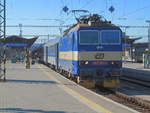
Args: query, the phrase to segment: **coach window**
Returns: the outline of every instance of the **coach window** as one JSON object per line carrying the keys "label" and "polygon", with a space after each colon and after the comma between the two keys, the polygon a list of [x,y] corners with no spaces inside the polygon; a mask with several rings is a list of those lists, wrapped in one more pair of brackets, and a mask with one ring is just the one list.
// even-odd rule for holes
{"label": "coach window", "polygon": [[81,45],[87,45],[91,44],[89,45],[93,44],[94,45],[99,43],[99,35],[98,31],[90,31],[86,30],[88,31],[84,30],[86,31],[83,30],[81,31],[80,32],[80,41],[79,41]]}
{"label": "coach window", "polygon": [[117,45],[121,43],[120,31],[112,30],[110,31],[106,30],[108,31],[103,30],[105,31],[101,31],[101,43],[104,45]]}

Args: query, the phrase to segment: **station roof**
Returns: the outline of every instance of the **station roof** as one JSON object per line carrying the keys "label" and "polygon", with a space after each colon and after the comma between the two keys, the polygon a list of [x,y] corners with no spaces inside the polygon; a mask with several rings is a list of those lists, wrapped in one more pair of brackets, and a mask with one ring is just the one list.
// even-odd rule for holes
{"label": "station roof", "polygon": [[8,46],[16,47],[20,47],[21,45],[21,47],[26,46],[27,47],[31,47],[33,43],[37,40],[38,37],[31,38],[29,39],[14,35],[10,36],[8,36],[5,40],[4,42],[4,39],[0,39],[0,42],[4,43]]}
{"label": "station roof", "polygon": [[141,39],[141,37],[137,38],[129,38],[129,36],[125,36],[127,37],[123,38],[123,42],[129,43],[133,43],[137,40]]}

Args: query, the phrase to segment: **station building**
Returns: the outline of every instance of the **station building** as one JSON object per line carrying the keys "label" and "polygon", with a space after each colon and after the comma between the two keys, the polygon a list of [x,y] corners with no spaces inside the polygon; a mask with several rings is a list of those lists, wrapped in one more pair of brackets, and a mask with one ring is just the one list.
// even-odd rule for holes
{"label": "station building", "polygon": [[123,60],[126,61],[133,61],[134,57],[134,50],[133,52],[134,48],[134,45],[135,41],[140,39],[142,38],[130,38],[129,36],[125,36],[123,39],[123,52],[124,50],[123,55]]}
{"label": "station building", "polygon": [[142,42],[144,43],[134,43],[133,46],[133,61],[136,62],[143,62],[143,55],[145,51],[148,47],[148,43],[146,42]]}
{"label": "station building", "polygon": [[8,36],[5,40],[4,42],[4,39],[0,39],[1,45],[4,45],[5,43],[6,47],[6,54],[7,60],[9,60],[15,58],[18,60],[23,59],[25,58],[26,52],[25,53],[26,48],[30,48],[35,41],[36,41],[38,37],[32,38],[29,39],[18,36],[12,35],[14,36]]}
{"label": "station building", "polygon": [[135,43],[137,42],[134,42],[138,40],[142,38],[131,38],[128,36],[126,36],[123,40],[123,51],[124,49],[123,56],[123,60],[126,61],[139,62],[140,63],[141,62],[142,64],[143,60],[143,55],[145,51],[148,47],[148,43],[147,42]]}

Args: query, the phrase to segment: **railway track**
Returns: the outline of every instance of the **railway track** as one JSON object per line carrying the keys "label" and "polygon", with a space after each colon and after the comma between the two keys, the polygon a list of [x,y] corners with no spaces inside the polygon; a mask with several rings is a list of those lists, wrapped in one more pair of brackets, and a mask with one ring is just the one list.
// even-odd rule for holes
{"label": "railway track", "polygon": [[[121,92],[120,90],[129,90],[130,92],[133,91],[122,87],[121,88],[120,86],[119,91],[116,92],[116,95],[119,96],[119,97],[124,99],[129,102],[134,104],[135,105],[139,106],[138,110],[139,109],[141,108],[143,112],[144,113],[147,111],[149,112],[147,113],[150,113],[150,101],[145,100],[145,99],[133,96],[129,96]],[[137,88],[137,92],[140,88],[141,92],[143,90],[150,90],[150,83],[148,81],[140,80],[135,78],[127,77],[123,77],[119,80],[124,81],[125,81],[125,82],[128,86],[129,89],[129,85],[131,87],[135,87],[136,90]]]}
{"label": "railway track", "polygon": [[150,103],[149,102],[137,97],[131,96],[129,96],[118,91],[115,93],[116,96],[126,101],[121,104],[124,104],[130,107],[131,107],[136,110],[141,112],[145,113],[149,112],[148,113],[150,112]]}
{"label": "railway track", "polygon": [[122,77],[121,76],[121,80],[130,82],[135,84],[142,85],[142,86],[150,88],[150,81],[148,81],[140,80],[135,78],[129,77],[124,77],[126,76]]}
{"label": "railway track", "polygon": [[[95,88],[87,88],[89,89],[96,93],[104,96],[114,101],[129,107],[134,109],[142,113],[150,113],[150,104],[149,102],[139,98],[133,96],[129,96],[121,92],[117,89],[115,90],[103,88],[98,88],[99,87]],[[85,85],[84,87],[86,87]]]}

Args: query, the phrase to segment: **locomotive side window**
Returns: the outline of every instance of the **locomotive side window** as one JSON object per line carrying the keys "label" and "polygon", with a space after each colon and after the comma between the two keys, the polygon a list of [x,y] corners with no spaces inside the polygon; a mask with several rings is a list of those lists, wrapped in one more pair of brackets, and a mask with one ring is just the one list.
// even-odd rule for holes
{"label": "locomotive side window", "polygon": [[114,30],[110,31],[101,31],[101,43],[105,45],[109,44],[116,45],[120,44],[121,40],[120,33],[120,31],[114,31],[116,30],[112,31]]}
{"label": "locomotive side window", "polygon": [[98,44],[99,42],[99,32],[97,31],[87,31],[89,30],[85,31],[81,30],[83,31],[80,31],[80,42],[79,40],[80,44],[84,45],[91,44]]}

